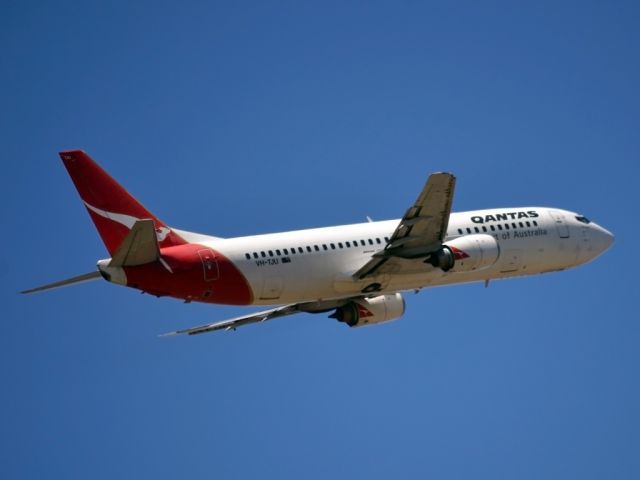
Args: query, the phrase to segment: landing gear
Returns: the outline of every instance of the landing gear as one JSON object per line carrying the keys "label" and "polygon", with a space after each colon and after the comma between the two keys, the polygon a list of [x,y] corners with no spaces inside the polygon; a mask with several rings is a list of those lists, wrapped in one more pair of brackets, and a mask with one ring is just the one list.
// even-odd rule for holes
{"label": "landing gear", "polygon": [[380,283],[375,282],[371,284],[370,284],[360,291],[363,293],[370,293],[377,292],[381,290],[382,286]]}

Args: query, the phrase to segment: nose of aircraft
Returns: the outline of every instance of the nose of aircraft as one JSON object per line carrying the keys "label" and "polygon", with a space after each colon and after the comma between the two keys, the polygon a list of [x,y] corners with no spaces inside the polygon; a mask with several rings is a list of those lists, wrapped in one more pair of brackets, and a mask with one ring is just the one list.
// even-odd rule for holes
{"label": "nose of aircraft", "polygon": [[597,252],[598,255],[602,253],[608,249],[612,245],[614,241],[614,235],[610,232],[604,228],[596,224],[593,224],[592,233],[592,241],[594,248]]}

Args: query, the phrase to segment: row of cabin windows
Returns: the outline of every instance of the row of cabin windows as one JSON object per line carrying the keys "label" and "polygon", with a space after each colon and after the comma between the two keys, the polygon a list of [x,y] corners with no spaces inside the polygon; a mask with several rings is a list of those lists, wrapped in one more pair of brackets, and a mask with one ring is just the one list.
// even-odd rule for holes
{"label": "row of cabin windows", "polygon": [[[466,227],[466,233],[468,234],[484,232],[492,231],[492,232],[505,230],[516,229],[519,227],[522,228],[534,226],[537,227],[538,225],[537,221],[533,220],[534,221],[517,222],[493,225],[493,224],[488,227],[484,225],[480,227],[477,226],[472,228]],[[458,232],[461,236],[465,233],[462,228],[458,228]]]}
{"label": "row of cabin windows", "polygon": [[[370,239],[366,240],[357,240],[317,245],[302,247],[285,248],[265,251],[245,253],[246,260],[250,260],[252,258],[256,259],[276,256],[302,254],[306,253],[318,252],[322,250],[326,251],[331,250],[347,248],[356,248],[359,246],[376,245],[374,244],[382,245],[382,241],[381,238]],[[389,237],[384,237],[385,243],[389,241]]]}

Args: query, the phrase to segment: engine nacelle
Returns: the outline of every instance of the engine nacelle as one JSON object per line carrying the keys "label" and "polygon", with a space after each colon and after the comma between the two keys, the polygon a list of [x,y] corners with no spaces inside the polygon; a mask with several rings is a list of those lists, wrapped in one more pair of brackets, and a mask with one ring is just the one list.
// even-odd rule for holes
{"label": "engine nacelle", "polygon": [[476,234],[459,237],[447,243],[429,257],[426,262],[445,271],[458,272],[467,272],[481,270],[492,266],[497,260],[499,256],[499,247],[497,241],[493,236],[484,234]]}
{"label": "engine nacelle", "polygon": [[404,314],[405,308],[405,302],[400,292],[392,295],[382,295],[370,298],[365,298],[351,301],[336,309],[336,312],[329,317],[345,323],[351,327],[357,327],[381,323],[397,319]]}

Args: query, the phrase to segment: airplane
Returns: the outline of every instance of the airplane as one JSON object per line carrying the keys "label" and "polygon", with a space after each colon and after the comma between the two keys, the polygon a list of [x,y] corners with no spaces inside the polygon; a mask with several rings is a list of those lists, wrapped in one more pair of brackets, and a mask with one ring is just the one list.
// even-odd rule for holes
{"label": "airplane", "polygon": [[66,286],[100,278],[159,297],[168,296],[190,302],[235,305],[268,305],[274,308],[222,321],[174,331],[163,335],[195,335],[218,330],[234,330],[238,327],[299,313],[331,313],[330,317],[351,327],[358,327],[396,320],[405,313],[404,292],[431,287],[493,280],[565,270],[591,261],[610,247],[614,240],[613,234],[580,214],[556,208],[534,207],[502,208],[451,213],[456,178],[450,173],[433,173],[414,202],[400,219],[232,238],[210,236],[170,227],[144,207],[82,150],[69,150],[59,154],[89,214],[111,257],[97,261],[97,271],[20,292],[31,293]]}

